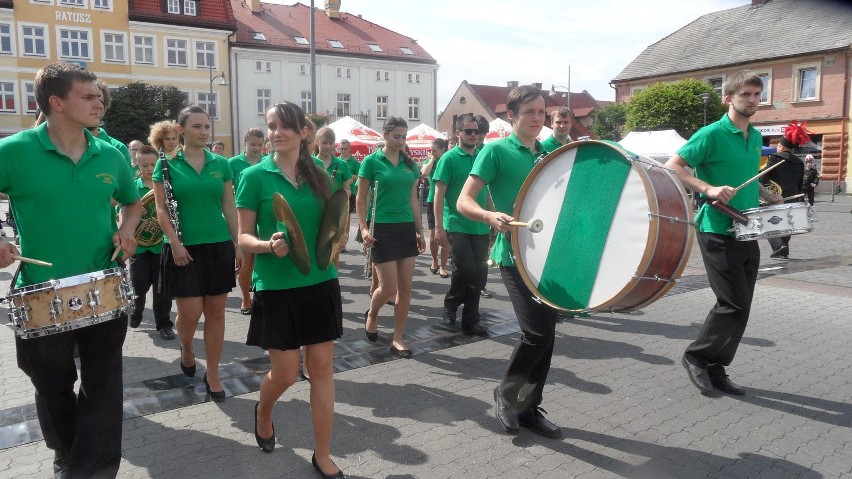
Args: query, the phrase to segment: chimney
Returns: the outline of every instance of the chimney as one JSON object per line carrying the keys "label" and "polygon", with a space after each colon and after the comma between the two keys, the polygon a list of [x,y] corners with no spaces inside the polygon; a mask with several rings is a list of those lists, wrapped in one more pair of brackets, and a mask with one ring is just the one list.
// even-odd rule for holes
{"label": "chimney", "polygon": [[340,19],[340,12],[341,0],[325,0],[325,11],[328,18],[333,19]]}
{"label": "chimney", "polygon": [[542,89],[542,83],[532,83],[531,85],[536,88],[540,90]]}
{"label": "chimney", "polygon": [[519,81],[515,80],[513,81],[509,81],[507,82],[507,86],[510,88],[517,88],[519,85]]}
{"label": "chimney", "polygon": [[262,12],[261,4],[261,0],[246,0],[247,5],[249,8],[252,14],[258,14]]}
{"label": "chimney", "polygon": [[752,0],[751,4],[753,5],[751,6],[761,6],[766,3],[767,3],[768,0]]}

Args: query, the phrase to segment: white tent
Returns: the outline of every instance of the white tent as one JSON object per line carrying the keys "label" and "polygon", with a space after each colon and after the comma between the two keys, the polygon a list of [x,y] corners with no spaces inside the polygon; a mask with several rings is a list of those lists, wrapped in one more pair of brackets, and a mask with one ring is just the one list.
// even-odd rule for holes
{"label": "white tent", "polygon": [[352,118],[349,115],[327,125],[335,132],[336,145],[339,146],[341,139],[346,139],[350,142],[352,155],[360,159],[372,152],[372,147],[378,142],[383,140],[382,135]]}
{"label": "white tent", "polygon": [[553,130],[545,126],[543,126],[541,131],[537,138],[539,141],[543,141],[550,137],[552,135],[553,131]]}
{"label": "white tent", "polygon": [[512,128],[511,124],[499,118],[496,118],[489,123],[489,131],[484,140],[486,143],[507,137],[512,133]]}
{"label": "white tent", "polygon": [[660,130],[662,131],[631,132],[624,138],[618,142],[623,148],[638,155],[652,158],[659,161],[667,161],[670,157],[676,153],[678,149],[686,143],[686,140],[679,135],[675,130]]}

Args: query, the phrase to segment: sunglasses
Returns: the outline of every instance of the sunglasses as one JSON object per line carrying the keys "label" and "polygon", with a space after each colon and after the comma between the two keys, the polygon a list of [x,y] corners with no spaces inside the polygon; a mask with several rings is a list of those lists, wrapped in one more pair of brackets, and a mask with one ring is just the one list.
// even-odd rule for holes
{"label": "sunglasses", "polygon": [[464,134],[469,135],[474,135],[478,134],[478,129],[463,129],[461,130]]}

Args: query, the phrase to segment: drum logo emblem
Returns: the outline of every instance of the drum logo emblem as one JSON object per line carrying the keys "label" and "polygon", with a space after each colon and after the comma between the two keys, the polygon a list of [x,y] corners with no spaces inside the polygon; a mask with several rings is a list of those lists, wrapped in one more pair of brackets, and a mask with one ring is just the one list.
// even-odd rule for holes
{"label": "drum logo emblem", "polygon": [[81,298],[77,296],[73,296],[75,297],[71,297],[68,301],[68,306],[70,310],[76,311],[82,308],[83,304],[83,302]]}
{"label": "drum logo emblem", "polygon": [[772,216],[771,218],[767,220],[770,223],[774,225],[776,225],[782,222],[784,220],[778,216]]}

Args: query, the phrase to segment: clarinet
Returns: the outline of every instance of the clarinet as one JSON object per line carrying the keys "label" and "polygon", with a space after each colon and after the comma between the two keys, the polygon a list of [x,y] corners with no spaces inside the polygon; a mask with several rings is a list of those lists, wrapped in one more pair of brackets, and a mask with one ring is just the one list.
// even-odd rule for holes
{"label": "clarinet", "polygon": [[169,221],[174,229],[180,243],[182,244],[182,236],[179,224],[178,211],[178,205],[173,192],[167,159],[163,148],[161,147],[158,154],[161,165],[161,169],[163,177],[163,182],[165,194],[165,202],[169,217]]}
{"label": "clarinet", "polygon": [[[373,183],[372,211],[369,226],[369,232],[372,238],[374,233],[376,213],[378,180]],[[372,269],[371,265],[372,261],[372,247],[367,248],[364,272],[364,279],[371,279],[372,275]]]}

